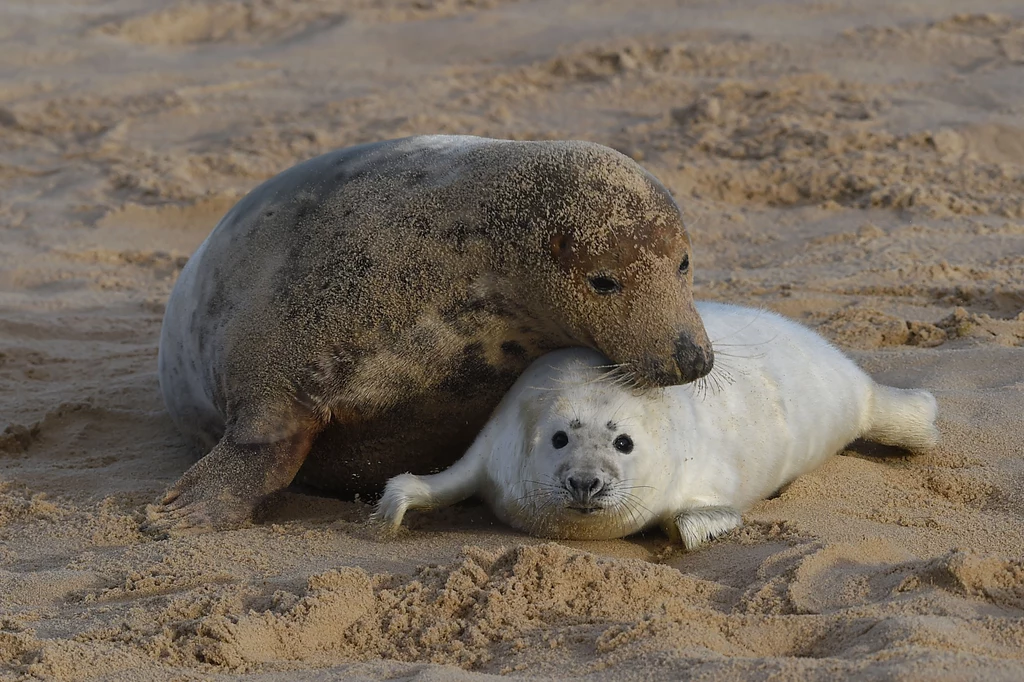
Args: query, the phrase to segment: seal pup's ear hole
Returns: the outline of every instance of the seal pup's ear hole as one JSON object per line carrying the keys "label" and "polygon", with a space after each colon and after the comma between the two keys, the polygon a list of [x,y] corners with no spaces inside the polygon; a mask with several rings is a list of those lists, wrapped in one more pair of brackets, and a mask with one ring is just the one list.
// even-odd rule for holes
{"label": "seal pup's ear hole", "polygon": [[567,434],[563,431],[557,431],[552,437],[552,444],[555,449],[561,449],[565,447],[568,443],[568,438]]}

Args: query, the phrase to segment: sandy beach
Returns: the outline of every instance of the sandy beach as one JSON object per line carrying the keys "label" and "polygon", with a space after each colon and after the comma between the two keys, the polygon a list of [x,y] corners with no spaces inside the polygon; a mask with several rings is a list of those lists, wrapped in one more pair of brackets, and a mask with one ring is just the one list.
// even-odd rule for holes
{"label": "sandy beach", "polygon": [[[394,679],[781,680],[787,679],[1021,680],[1024,672],[1024,6],[1017,0],[226,0],[20,0],[0,6],[0,680]],[[237,530],[157,541],[139,531],[144,509],[194,461],[161,404],[156,369],[158,334],[167,297],[184,263],[226,210],[261,181],[302,160],[338,147],[421,133],[456,133],[520,139],[586,139],[612,146],[642,163],[673,192],[688,219],[697,298],[766,307],[806,324],[843,348],[880,382],[932,390],[940,404],[941,447],[920,457],[851,448],[744,515],[745,525],[698,551],[685,552],[657,531],[608,542],[549,542],[512,531],[477,502],[408,517],[408,532],[384,541],[366,524],[371,506],[290,488],[255,523]]]}

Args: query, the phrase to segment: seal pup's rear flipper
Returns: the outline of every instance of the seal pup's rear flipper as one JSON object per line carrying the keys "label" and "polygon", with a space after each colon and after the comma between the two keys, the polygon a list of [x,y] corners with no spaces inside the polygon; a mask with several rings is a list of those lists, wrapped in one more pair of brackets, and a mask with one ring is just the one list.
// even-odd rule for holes
{"label": "seal pup's rear flipper", "polygon": [[875,383],[872,390],[869,428],[863,436],[866,440],[915,451],[923,451],[935,447],[939,442],[940,434],[935,424],[938,410],[937,401],[931,393],[924,390],[895,388]]}
{"label": "seal pup's rear flipper", "polygon": [[673,539],[680,539],[685,549],[691,550],[743,524],[740,512],[734,508],[726,506],[708,506],[685,510],[672,517],[663,524],[664,531]]}

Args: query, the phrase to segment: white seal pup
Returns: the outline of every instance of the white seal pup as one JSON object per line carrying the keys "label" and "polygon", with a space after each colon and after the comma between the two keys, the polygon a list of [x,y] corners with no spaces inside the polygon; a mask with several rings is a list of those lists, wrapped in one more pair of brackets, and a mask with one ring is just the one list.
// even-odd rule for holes
{"label": "white seal pup", "polygon": [[[937,402],[928,391],[893,388],[876,383],[849,358],[805,326],[764,310],[704,302],[696,304],[719,358],[716,370],[698,383],[637,392],[609,368],[609,360],[591,349],[559,349],[536,360],[512,387],[465,455],[449,469],[431,476],[404,474],[389,480],[373,517],[387,529],[398,528],[407,510],[447,506],[475,494],[485,499],[501,520],[530,534],[567,539],[607,539],[625,536],[656,524],[689,549],[741,525],[741,513],[785,484],[810,471],[858,437],[919,452],[938,443]],[[723,348],[735,351],[723,367]]]}

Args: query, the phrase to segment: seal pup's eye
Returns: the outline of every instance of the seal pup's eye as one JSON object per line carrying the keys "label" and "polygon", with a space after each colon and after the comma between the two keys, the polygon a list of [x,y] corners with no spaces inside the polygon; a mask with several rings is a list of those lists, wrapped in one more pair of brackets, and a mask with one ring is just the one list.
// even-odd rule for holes
{"label": "seal pup's eye", "polygon": [[689,271],[690,265],[689,255],[686,255],[681,262],[678,270],[680,274],[685,274]]}
{"label": "seal pup's eye", "polygon": [[630,453],[634,448],[634,444],[631,438],[627,434],[622,434],[616,438],[613,444],[616,450],[626,454]]}
{"label": "seal pup's eye", "polygon": [[552,444],[555,449],[560,449],[564,447],[568,444],[568,438],[567,434],[563,431],[558,431],[553,435],[552,440]]}
{"label": "seal pup's eye", "polygon": [[598,294],[612,294],[621,291],[621,284],[614,279],[606,276],[595,276],[588,279],[591,286]]}

